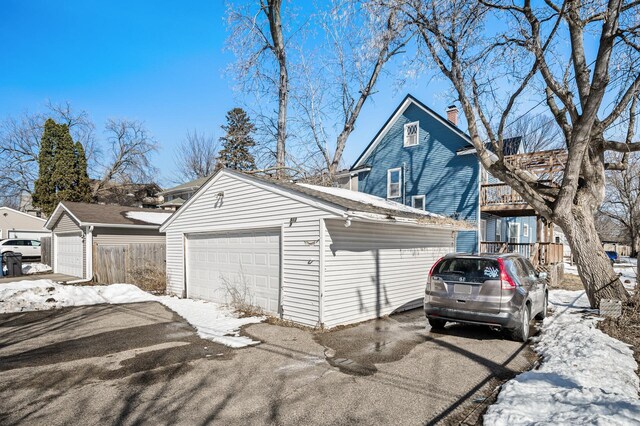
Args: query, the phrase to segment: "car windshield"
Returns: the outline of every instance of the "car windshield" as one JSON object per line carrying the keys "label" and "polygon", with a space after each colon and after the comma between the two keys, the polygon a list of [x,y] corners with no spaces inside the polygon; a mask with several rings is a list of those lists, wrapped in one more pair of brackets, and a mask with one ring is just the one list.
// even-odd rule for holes
{"label": "car windshield", "polygon": [[440,275],[447,279],[453,279],[457,281],[456,277],[465,277],[465,281],[478,282],[483,282],[489,280],[498,280],[500,276],[500,269],[498,263],[495,259],[467,258],[452,258],[443,260],[434,271],[433,275]]}

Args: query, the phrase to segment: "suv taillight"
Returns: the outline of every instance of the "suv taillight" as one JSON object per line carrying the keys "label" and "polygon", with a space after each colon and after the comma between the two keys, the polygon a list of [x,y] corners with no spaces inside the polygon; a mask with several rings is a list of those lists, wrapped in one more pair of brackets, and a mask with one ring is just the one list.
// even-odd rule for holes
{"label": "suv taillight", "polygon": [[427,287],[431,286],[430,285],[431,279],[433,272],[439,264],[444,258],[445,257],[442,257],[436,261],[432,266],[430,269],[427,281]]}
{"label": "suv taillight", "polygon": [[499,257],[498,261],[500,270],[500,274],[501,284],[502,289],[511,290],[516,289],[516,284],[508,273],[503,259]]}

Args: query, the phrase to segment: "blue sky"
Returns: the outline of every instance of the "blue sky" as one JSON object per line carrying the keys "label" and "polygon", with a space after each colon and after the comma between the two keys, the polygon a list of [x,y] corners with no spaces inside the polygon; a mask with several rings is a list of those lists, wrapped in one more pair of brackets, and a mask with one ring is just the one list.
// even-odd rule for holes
{"label": "blue sky", "polygon": [[[47,99],[55,103],[69,101],[75,109],[88,111],[97,126],[97,134],[100,138],[105,120],[111,116],[143,120],[162,147],[156,159],[161,171],[161,184],[173,180],[174,167],[174,146],[182,140],[187,130],[193,129],[220,136],[225,113],[237,104],[240,94],[234,93],[232,76],[226,74],[225,67],[234,57],[224,50],[226,35],[224,19],[225,4],[220,0],[182,2],[170,1],[143,2],[115,0],[110,1],[70,0],[59,2],[40,0],[4,0],[0,22],[0,119],[27,111],[34,112],[42,109]],[[442,112],[451,100],[444,92],[444,86],[422,79],[411,82],[397,93],[385,80],[375,98],[366,105],[345,152],[345,162],[350,165],[406,94],[410,92],[437,111]]]}

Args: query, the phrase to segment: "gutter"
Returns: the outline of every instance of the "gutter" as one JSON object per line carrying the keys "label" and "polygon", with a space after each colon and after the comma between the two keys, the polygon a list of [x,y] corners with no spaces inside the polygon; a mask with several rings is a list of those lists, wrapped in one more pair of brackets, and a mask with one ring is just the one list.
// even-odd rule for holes
{"label": "gutter", "polygon": [[[352,219],[364,222],[379,223],[386,223],[407,226],[430,228],[458,230],[467,230],[467,227],[463,226],[457,226],[445,223],[425,223],[413,218],[394,217],[378,214],[362,212],[349,211],[348,215],[346,220],[350,223]],[[474,230],[471,227],[469,229]]]}
{"label": "gutter", "polygon": [[141,229],[152,229],[158,230],[161,226],[161,224],[157,225],[134,225],[120,224],[98,223],[87,223],[81,222],[80,225],[82,227],[111,227],[118,228]]}

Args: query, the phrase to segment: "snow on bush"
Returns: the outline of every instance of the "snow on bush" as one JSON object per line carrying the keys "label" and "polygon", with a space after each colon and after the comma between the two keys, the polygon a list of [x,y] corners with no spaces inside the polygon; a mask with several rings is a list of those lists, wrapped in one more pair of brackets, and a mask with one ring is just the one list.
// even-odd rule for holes
{"label": "snow on bush", "polygon": [[633,351],[628,345],[605,334],[596,328],[597,318],[592,315],[586,295],[581,291],[554,290],[550,292],[550,302],[555,310],[553,315],[545,319],[535,349],[543,357],[540,368],[519,375],[504,385],[495,404],[490,407],[484,417],[485,424],[494,425],[545,424],[586,424],[619,425],[640,424],[639,379],[635,372],[638,367],[633,357]]}
{"label": "snow on bush", "polygon": [[50,280],[12,282],[0,285],[0,313],[8,313],[55,309],[65,307],[101,304],[117,304],[155,301],[163,304],[181,316],[197,330],[199,336],[235,348],[260,343],[239,335],[239,328],[244,325],[263,321],[265,317],[252,317],[240,318],[230,309],[215,303],[167,296],[154,296],[131,284],[115,284],[104,286],[78,286],[57,284]]}

